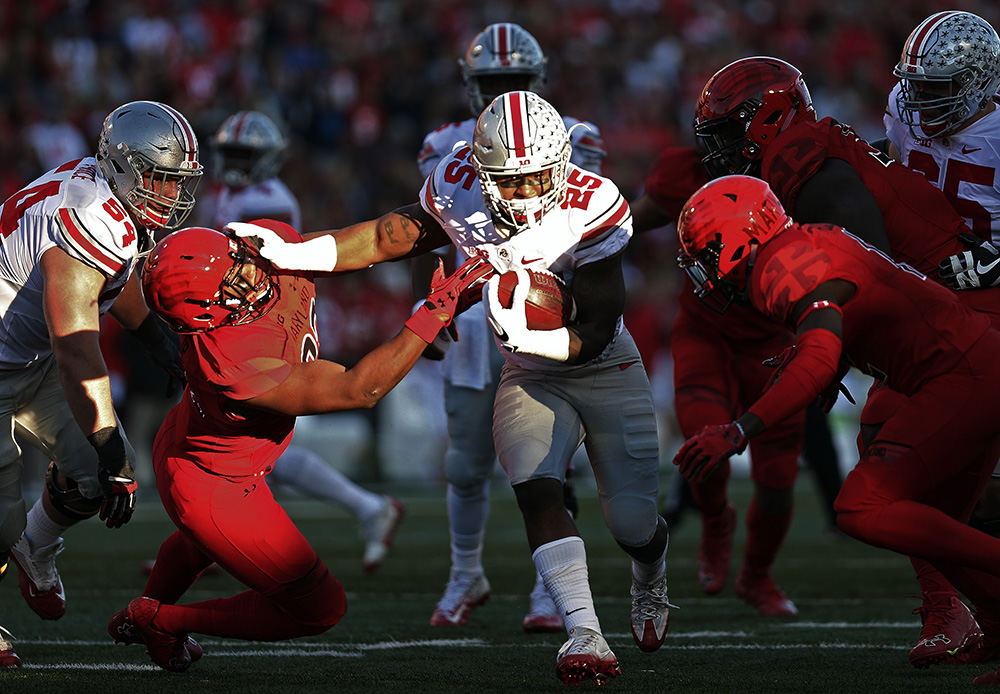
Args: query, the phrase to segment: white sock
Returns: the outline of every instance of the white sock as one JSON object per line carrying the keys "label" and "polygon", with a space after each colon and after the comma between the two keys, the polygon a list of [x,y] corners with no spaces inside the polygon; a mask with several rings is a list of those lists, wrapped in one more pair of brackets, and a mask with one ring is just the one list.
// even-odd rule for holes
{"label": "white sock", "polygon": [[631,564],[633,580],[636,584],[647,586],[659,580],[665,575],[666,569],[665,559],[669,542],[669,537],[668,542],[659,558],[651,564],[642,563],[633,558]]}
{"label": "white sock", "polygon": [[348,510],[361,521],[368,519],[381,511],[386,501],[381,495],[370,492],[360,487],[313,452],[300,446],[289,446],[276,462],[272,471],[268,476],[269,481],[290,487],[308,496],[335,503]]}
{"label": "white sock", "polygon": [[458,489],[449,483],[447,493],[447,503],[450,531],[452,568],[461,572],[483,573],[482,554],[486,520],[489,512],[488,483],[472,489]]}
{"label": "white sock", "polygon": [[49,546],[60,540],[62,535],[69,526],[62,525],[49,517],[44,508],[41,497],[32,507],[26,517],[26,525],[24,534],[32,550]]}
{"label": "white sock", "polygon": [[590,588],[584,541],[579,536],[571,536],[547,543],[537,548],[531,556],[549,593],[563,617],[567,632],[573,637],[576,628],[585,627],[601,633],[601,629],[596,613]]}

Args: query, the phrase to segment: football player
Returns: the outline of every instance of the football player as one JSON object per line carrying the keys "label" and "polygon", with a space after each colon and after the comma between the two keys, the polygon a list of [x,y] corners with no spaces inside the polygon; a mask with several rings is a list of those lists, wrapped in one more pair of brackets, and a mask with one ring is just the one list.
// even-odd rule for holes
{"label": "football player", "polygon": [[[493,270],[479,258],[469,261],[447,279],[439,268],[427,300],[397,335],[362,358],[352,369],[318,357],[315,287],[310,274],[277,272],[245,241],[226,233],[196,226],[173,233],[158,244],[142,269],[142,288],[149,305],[181,335],[181,352],[188,385],[179,403],[170,411],[154,441],[154,465],[161,501],[178,529],[162,545],[143,595],[112,616],[107,629],[114,640],[144,644],[153,662],[166,670],[185,671],[201,654],[201,648],[187,636],[189,632],[252,640],[275,640],[322,633],[338,622],[346,610],[345,592],[273,497],[264,479],[292,437],[295,416],[374,406],[407,373],[428,344],[462,307],[463,298],[481,299],[480,285]],[[214,561],[250,588],[234,596],[182,605],[175,604],[200,573]],[[259,222],[288,241],[302,239],[294,229],[274,220]]]}
{"label": "football player", "polygon": [[[134,454],[113,408],[109,376],[98,342],[100,317],[107,311],[144,343],[156,363],[181,379],[176,349],[145,306],[133,271],[139,258],[151,250],[153,232],[178,228],[195,204],[194,192],[202,171],[195,133],[184,116],[166,104],[137,100],[114,109],[104,121],[96,155],[59,165],[7,199],[0,209],[0,387],[4,391],[0,440],[0,576],[7,567],[8,555],[18,567],[21,592],[30,606],[42,619],[58,619],[66,612],[65,591],[55,563],[65,529],[98,513],[109,527],[121,527],[133,514],[137,487],[133,470]],[[43,495],[26,515],[21,493],[20,449],[14,439],[14,432],[51,458]],[[0,648],[0,667],[20,664],[11,648]]]}
{"label": "football player", "polygon": [[818,398],[835,399],[845,367],[851,365],[886,383],[906,399],[883,419],[879,430],[863,446],[858,463],[848,475],[836,502],[839,527],[854,538],[930,562],[977,605],[980,613],[993,620],[1000,616],[1000,541],[966,524],[1000,453],[1000,424],[994,414],[1000,403],[1000,365],[995,358],[1000,338],[989,317],[964,305],[954,294],[908,265],[899,263],[835,224],[795,224],[764,180],[727,175],[705,185],[684,205],[678,224],[679,264],[691,278],[697,295],[704,300],[741,301],[795,331],[795,344],[786,352],[773,384],[740,416],[727,424],[708,426],[685,442],[673,460],[687,479],[700,480],[765,429]]}
{"label": "football player", "polygon": [[499,274],[486,285],[487,317],[506,362],[498,385],[493,418],[494,446],[522,511],[533,561],[564,620],[569,637],[557,654],[557,675],[570,685],[585,680],[604,681],[620,673],[618,662],[602,634],[590,591],[584,544],[563,500],[563,481],[570,458],[581,443],[585,443],[608,529],[631,559],[632,631],[635,642],[645,652],[662,646],[669,619],[666,573],[667,527],[657,514],[658,454],[657,430],[648,380],[638,351],[621,319],[625,296],[621,257],[631,234],[629,206],[612,181],[569,163],[572,146],[562,116],[534,92],[516,91],[497,96],[478,118],[472,142],[453,150],[438,164],[421,189],[418,202],[369,221],[311,236],[305,243],[289,244],[264,230],[243,229],[239,232],[260,237],[262,253],[280,266],[329,272],[363,269],[373,263],[422,253],[452,242],[469,257],[483,257],[500,273],[545,268],[564,279],[578,307],[576,322],[551,331],[527,330],[524,305],[526,284],[519,282],[510,308],[502,308],[498,299]]}
{"label": "football player", "polygon": [[[297,229],[301,228],[300,206],[295,196],[278,176],[289,144],[276,124],[266,114],[256,111],[240,111],[225,118],[212,139],[214,175],[218,182],[210,193],[202,198],[196,213],[209,228],[221,228],[230,221],[245,222],[260,218],[284,221]],[[358,519],[365,546],[361,567],[368,573],[378,570],[388,553],[397,529],[405,514],[405,505],[394,497],[372,493],[356,484],[309,449],[292,444],[279,459],[266,481],[292,488],[303,494],[334,503],[348,510]]]}
{"label": "football player", "polygon": [[[492,442],[493,403],[504,359],[493,346],[482,305],[477,305],[457,318],[455,324],[462,339],[456,343],[446,342],[442,368],[449,440],[445,460],[451,553],[451,567],[448,583],[430,618],[431,626],[452,626],[466,624],[472,611],[489,596],[490,587],[482,566],[483,541],[489,509],[489,482],[496,455]],[[518,90],[538,92],[544,86],[546,59],[533,35],[515,23],[491,24],[473,38],[460,62],[473,117],[461,122],[445,124],[426,136],[417,162],[424,179],[431,175],[440,161],[448,156],[458,142],[472,142],[476,118],[498,94]],[[605,152],[597,126],[564,115],[563,121],[570,134],[572,146],[571,163],[600,175]],[[563,621],[545,587],[540,575],[536,575],[528,612],[521,622],[526,632],[563,631]],[[447,332],[440,339],[448,340]]]}
{"label": "football player", "polygon": [[[1000,112],[996,107],[996,92],[1000,84],[1000,39],[990,23],[973,13],[948,10],[930,15],[910,33],[893,74],[900,80],[889,95],[884,121],[889,145],[888,154],[924,176],[945,195],[973,232],[959,237],[970,247],[942,261],[939,270],[941,278],[956,290],[1000,286],[1000,252],[994,244],[1000,240]],[[919,566],[920,584],[925,597],[920,611],[924,626],[921,637],[910,655],[915,664],[954,659],[948,652],[957,641],[955,631],[967,611],[952,587],[935,572]],[[985,650],[994,655],[1000,648],[999,625],[987,630]],[[1000,488],[1000,480],[992,481],[981,501],[982,511]],[[995,507],[986,517],[1000,515]]]}

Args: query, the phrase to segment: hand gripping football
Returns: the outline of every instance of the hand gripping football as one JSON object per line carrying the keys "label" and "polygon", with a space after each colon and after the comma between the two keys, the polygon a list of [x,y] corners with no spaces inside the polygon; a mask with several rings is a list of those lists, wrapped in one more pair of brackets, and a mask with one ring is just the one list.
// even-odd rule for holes
{"label": "hand gripping football", "polygon": [[[531,330],[553,330],[566,326],[575,318],[576,308],[573,298],[559,277],[546,270],[526,270],[531,284],[525,303],[526,327]],[[511,308],[513,291],[518,282],[517,272],[509,271],[500,276],[498,290],[498,297],[502,306],[506,308]]]}

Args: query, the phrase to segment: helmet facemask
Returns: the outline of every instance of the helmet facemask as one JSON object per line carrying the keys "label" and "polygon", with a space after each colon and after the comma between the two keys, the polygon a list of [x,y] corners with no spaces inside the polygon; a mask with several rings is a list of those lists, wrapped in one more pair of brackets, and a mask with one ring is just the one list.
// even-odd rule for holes
{"label": "helmet facemask", "polygon": [[976,15],[967,12],[949,11],[931,15],[915,28],[906,41],[900,60],[893,72],[901,82],[896,104],[900,119],[917,139],[945,137],[961,129],[968,121],[986,107],[1000,86],[1000,39],[989,23]]}

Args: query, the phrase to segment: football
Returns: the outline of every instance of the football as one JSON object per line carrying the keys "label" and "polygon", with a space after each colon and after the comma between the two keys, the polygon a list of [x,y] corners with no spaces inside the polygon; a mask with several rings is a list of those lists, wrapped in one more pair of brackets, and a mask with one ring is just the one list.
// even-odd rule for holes
{"label": "football", "polygon": [[[527,328],[531,330],[554,330],[568,325],[575,316],[575,304],[573,298],[559,277],[546,270],[527,270],[530,286],[525,304]],[[502,306],[506,308],[511,308],[513,291],[518,283],[517,272],[509,271],[500,276],[498,291],[498,297]]]}

